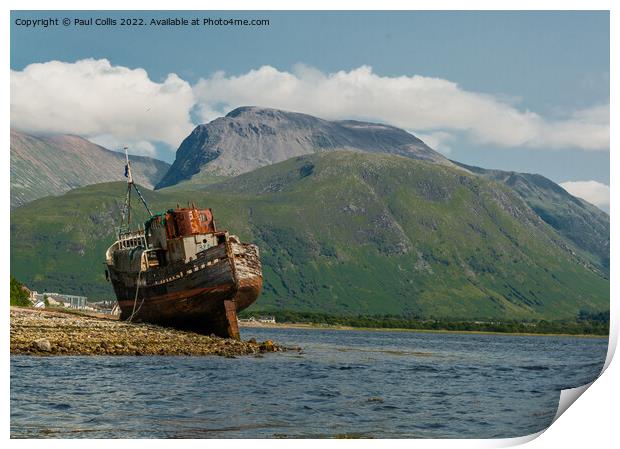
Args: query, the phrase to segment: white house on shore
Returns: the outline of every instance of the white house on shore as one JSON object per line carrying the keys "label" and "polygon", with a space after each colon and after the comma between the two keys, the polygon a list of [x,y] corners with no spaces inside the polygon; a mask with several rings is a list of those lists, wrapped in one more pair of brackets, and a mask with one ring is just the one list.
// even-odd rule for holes
{"label": "white house on shore", "polygon": [[275,324],[276,322],[275,317],[273,316],[262,316],[256,317],[252,316],[247,319],[239,319],[238,321],[242,323],[258,323],[271,324]]}

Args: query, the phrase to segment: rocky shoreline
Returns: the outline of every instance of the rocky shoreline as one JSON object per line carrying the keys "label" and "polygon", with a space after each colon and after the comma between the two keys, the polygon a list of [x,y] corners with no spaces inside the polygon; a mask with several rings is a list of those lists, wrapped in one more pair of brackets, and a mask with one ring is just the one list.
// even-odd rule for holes
{"label": "rocky shoreline", "polygon": [[266,352],[280,352],[288,349],[269,341],[258,342],[254,339],[242,341],[209,336],[141,323],[128,323],[114,319],[60,311],[11,307],[10,314],[10,354],[31,355],[120,355],[129,356],[152,355],[175,355],[198,356],[213,355],[231,357],[246,355],[259,355]]}

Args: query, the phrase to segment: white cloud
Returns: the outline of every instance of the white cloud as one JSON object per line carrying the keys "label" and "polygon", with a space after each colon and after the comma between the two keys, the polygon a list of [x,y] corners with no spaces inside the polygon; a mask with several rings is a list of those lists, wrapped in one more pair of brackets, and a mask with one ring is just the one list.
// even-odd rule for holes
{"label": "white cloud", "polygon": [[139,144],[138,151],[149,153],[153,142],[164,142],[175,151],[181,141],[193,128],[190,118],[190,110],[194,103],[191,85],[174,74],[169,74],[163,82],[159,83],[150,80],[145,70],[114,66],[106,59],[86,59],[72,63],[53,61],[28,65],[22,71],[11,71],[11,126],[25,131],[48,133],[70,133],[92,138]]}
{"label": "white cloud", "polygon": [[562,119],[549,119],[527,110],[518,110],[510,101],[486,94],[463,90],[455,83],[444,79],[418,76],[383,77],[375,74],[368,65],[351,70],[327,74],[300,64],[292,72],[280,71],[268,65],[238,76],[229,76],[219,71],[209,78],[201,80],[193,87],[203,121],[209,121],[238,106],[251,105],[270,107],[309,113],[330,119],[354,118],[377,120],[432,136],[439,132],[461,131],[477,142],[500,146],[551,149],[575,148],[607,151],[609,147],[609,105],[599,105],[572,113]]}
{"label": "white cloud", "polygon": [[411,131],[414,135],[423,141],[429,146],[435,150],[440,152],[446,155],[451,154],[452,149],[449,143],[455,141],[455,136],[447,132],[441,131],[432,132],[427,134]]}
{"label": "white cloud", "polygon": [[602,183],[591,180],[589,181],[571,181],[560,183],[560,184],[566,191],[575,196],[583,199],[595,205],[604,210],[608,211],[610,203],[610,187]]}
{"label": "white cloud", "polygon": [[498,146],[549,149],[576,149],[609,151],[609,105],[600,105],[566,114],[562,119],[546,118],[527,110],[518,110],[516,99],[467,91],[449,80],[414,75],[390,77],[377,75],[369,66],[327,74],[308,66],[298,65],[289,73],[267,65],[235,77],[218,72],[192,86],[173,73],[161,82],[152,81],[145,70],[112,65],[107,59],[86,59],[72,63],[53,61],[29,65],[20,71],[11,71],[11,126],[27,132],[72,133],[115,146],[129,145],[142,154],[153,154],[155,143],[162,142],[175,150],[193,127],[189,112],[195,107],[202,121],[207,122],[239,106],[254,105],[304,112],[328,119],[355,119],[379,121],[410,130],[443,153],[449,153],[456,135],[481,143]]}
{"label": "white cloud", "polygon": [[90,141],[113,151],[123,152],[123,147],[128,147],[129,154],[142,155],[152,157],[157,157],[157,152],[155,147],[151,142],[144,140],[136,140],[118,139],[115,135],[107,135],[93,136],[89,138]]}

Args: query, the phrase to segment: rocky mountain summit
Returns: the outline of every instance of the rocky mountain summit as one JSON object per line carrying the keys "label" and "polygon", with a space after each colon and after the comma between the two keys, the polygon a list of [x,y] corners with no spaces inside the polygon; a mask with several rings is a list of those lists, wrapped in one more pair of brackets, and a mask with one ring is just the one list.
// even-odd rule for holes
{"label": "rocky mountain summit", "polygon": [[429,147],[421,140],[406,131],[389,125],[356,121],[329,121],[305,114],[258,107],[240,107],[227,114],[208,123],[197,126],[179,147],[174,164],[164,178],[158,183],[156,188],[162,188],[189,180],[199,181],[209,177],[234,176],[298,156],[333,150],[349,150],[400,155],[450,166],[454,165],[443,156]]}

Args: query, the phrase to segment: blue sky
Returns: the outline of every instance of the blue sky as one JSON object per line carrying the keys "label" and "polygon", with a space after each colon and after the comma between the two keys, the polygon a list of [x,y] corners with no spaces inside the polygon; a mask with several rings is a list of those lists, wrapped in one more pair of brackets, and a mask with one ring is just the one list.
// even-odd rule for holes
{"label": "blue sky", "polygon": [[[595,181],[609,185],[609,148],[605,148],[605,106],[609,104],[609,16],[607,12],[323,12],[163,12],[11,12],[11,69],[18,73],[31,64],[56,60],[71,63],[88,58],[108,60],[111,66],[145,70],[152,83],[177,87],[186,102],[187,89],[167,76],[173,72],[200,99],[190,109],[192,125],[223,113],[238,102],[254,100],[264,106],[284,106],[304,112],[304,99],[282,98],[281,82],[292,82],[290,90],[306,88],[320,97],[320,89],[334,88],[337,83],[354,83],[361,75],[366,91],[376,89],[389,94],[390,85],[402,90],[394,96],[395,114],[384,112],[390,104],[371,104],[372,95],[358,97],[366,102],[347,108],[332,105],[309,104],[307,112],[329,118],[361,118],[394,123],[434,143],[452,159],[485,167],[540,173],[556,181]],[[26,28],[15,25],[15,19],[49,17],[92,17],[142,17],[148,21],[153,17],[269,18],[269,27],[71,27]],[[439,104],[430,121],[416,113],[402,120],[410,111],[397,100],[405,94],[413,109],[418,97],[430,89],[446,102],[452,91],[458,108],[444,118]],[[176,136],[186,131],[187,123],[151,142],[154,155],[172,160]],[[496,127],[505,134],[497,135],[489,124],[495,113],[507,119]],[[506,137],[513,125],[509,117],[515,118],[514,126],[522,126],[523,138]],[[275,85],[272,102],[268,92],[251,93],[252,81],[266,90]],[[105,144],[115,126],[109,125],[98,138]],[[12,99],[12,121],[21,115]],[[336,72],[345,73],[344,81],[329,77]],[[99,131],[85,125],[91,138]],[[247,75],[265,66],[274,69]],[[371,67],[371,73],[356,70],[365,66]],[[470,118],[485,109],[477,121]],[[224,80],[212,78],[220,71]],[[18,86],[33,86],[25,80]],[[401,84],[393,80],[408,77]],[[12,123],[25,129],[28,124]],[[592,138],[582,136],[592,131]],[[433,96],[419,101],[432,101]]]}

